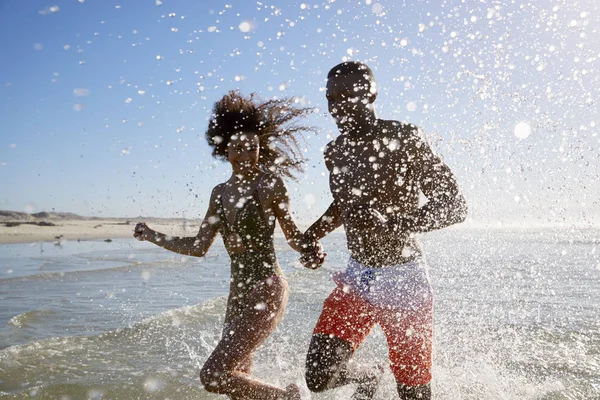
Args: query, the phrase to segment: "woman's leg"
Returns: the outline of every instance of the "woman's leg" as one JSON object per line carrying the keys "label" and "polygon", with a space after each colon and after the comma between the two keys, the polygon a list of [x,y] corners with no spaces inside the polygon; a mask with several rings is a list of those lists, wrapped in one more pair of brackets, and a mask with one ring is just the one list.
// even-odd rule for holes
{"label": "woman's leg", "polygon": [[275,329],[281,318],[288,300],[288,285],[284,278],[274,276],[258,284],[254,290],[245,309],[226,327],[222,338],[204,365],[200,375],[202,382],[207,390],[211,392],[228,395],[231,399],[299,399],[299,389],[292,384],[285,390],[273,385],[257,380],[246,373],[247,365],[253,354]]}

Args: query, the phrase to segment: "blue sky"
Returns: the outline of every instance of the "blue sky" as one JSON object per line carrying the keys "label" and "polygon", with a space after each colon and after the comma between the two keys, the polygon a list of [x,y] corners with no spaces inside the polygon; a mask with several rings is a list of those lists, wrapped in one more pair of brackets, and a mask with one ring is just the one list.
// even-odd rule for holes
{"label": "blue sky", "polygon": [[306,138],[307,171],[297,183],[289,182],[296,215],[305,224],[322,214],[331,199],[327,189],[327,172],[322,160],[322,148],[337,133],[332,118],[326,114],[325,75],[332,66],[346,59],[365,61],[374,69],[381,92],[375,105],[381,118],[409,121],[420,126],[455,173],[471,207],[470,223],[558,223],[572,225],[600,224],[600,186],[595,183],[600,173],[599,107],[599,7],[594,1],[533,1],[529,2],[433,1],[255,1],[113,0],[26,1],[0,0],[0,209],[23,211],[69,211],[84,215],[126,217],[144,216],[197,218],[203,215],[211,188],[231,174],[228,165],[213,160],[203,137],[212,103],[230,89],[257,93],[265,98],[293,96],[318,110],[307,122],[317,127],[319,132]]}

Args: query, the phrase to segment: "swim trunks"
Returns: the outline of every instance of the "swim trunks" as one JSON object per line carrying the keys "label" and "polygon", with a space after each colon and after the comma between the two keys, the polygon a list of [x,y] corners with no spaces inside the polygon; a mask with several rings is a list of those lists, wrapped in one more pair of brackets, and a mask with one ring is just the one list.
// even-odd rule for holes
{"label": "swim trunks", "polygon": [[419,260],[399,265],[389,266],[381,268],[370,268],[351,258],[345,271],[334,274],[333,278],[334,282],[347,286],[347,289],[358,293],[364,300],[377,307],[406,310],[416,310],[429,307],[432,300],[432,293],[426,264],[423,260]]}
{"label": "swim trunks", "polygon": [[334,276],[337,286],[325,301],[323,310],[313,332],[315,334],[332,335],[350,343],[356,351],[376,323],[380,325],[387,338],[389,350],[390,365],[397,381],[409,386],[426,385],[431,379],[433,311],[433,299],[426,265],[423,260],[400,265],[377,268],[369,268],[350,258],[347,270]]}

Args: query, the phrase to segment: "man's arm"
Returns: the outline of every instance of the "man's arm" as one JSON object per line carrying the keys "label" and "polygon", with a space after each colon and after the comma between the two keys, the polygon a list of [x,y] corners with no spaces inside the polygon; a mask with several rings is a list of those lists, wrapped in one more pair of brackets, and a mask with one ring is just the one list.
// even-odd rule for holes
{"label": "man's arm", "polygon": [[467,204],[459,188],[453,173],[450,169],[432,150],[428,143],[417,137],[415,149],[417,156],[414,161],[419,171],[419,179],[420,189],[428,200],[426,204],[405,216],[402,222],[402,230],[413,232],[426,232],[444,228],[451,225],[462,222],[466,219],[467,211]]}
{"label": "man's arm", "polygon": [[[341,212],[338,201],[334,200],[322,216],[304,233],[304,237],[308,240],[319,240],[337,228],[342,224]],[[334,140],[325,145],[324,156],[324,162],[330,174],[334,167],[333,160],[336,151],[335,140]]]}
{"label": "man's arm", "polygon": [[341,214],[338,202],[334,200],[322,216],[314,223],[310,227],[304,234],[304,237],[311,240],[319,240],[334,230],[341,226],[342,222]]}

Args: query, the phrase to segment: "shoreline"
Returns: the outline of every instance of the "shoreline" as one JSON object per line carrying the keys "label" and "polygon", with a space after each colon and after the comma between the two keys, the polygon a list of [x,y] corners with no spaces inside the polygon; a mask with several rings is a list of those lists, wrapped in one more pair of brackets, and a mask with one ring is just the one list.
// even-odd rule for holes
{"label": "shoreline", "polygon": [[[121,219],[87,219],[83,220],[57,219],[46,220],[54,226],[32,224],[25,221],[16,221],[16,225],[12,226],[0,225],[0,245],[9,244],[17,244],[43,242],[56,242],[61,240],[70,241],[99,240],[108,240],[128,238],[133,238],[133,230],[137,221]],[[195,222],[191,223],[180,220],[161,220],[149,218],[148,219],[140,218],[139,220],[147,223],[155,230],[171,235],[184,236],[192,236],[196,234],[199,224]]]}

